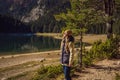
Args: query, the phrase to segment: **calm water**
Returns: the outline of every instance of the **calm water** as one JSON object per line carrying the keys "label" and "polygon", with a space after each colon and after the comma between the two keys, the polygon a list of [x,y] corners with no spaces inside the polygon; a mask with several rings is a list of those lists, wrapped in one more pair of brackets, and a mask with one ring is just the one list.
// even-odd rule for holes
{"label": "calm water", "polygon": [[19,54],[29,52],[37,52],[51,50],[59,49],[60,43],[61,40],[55,39],[51,37],[35,36],[36,35],[26,34],[10,34],[8,35],[4,34],[0,34],[0,55],[7,54]]}

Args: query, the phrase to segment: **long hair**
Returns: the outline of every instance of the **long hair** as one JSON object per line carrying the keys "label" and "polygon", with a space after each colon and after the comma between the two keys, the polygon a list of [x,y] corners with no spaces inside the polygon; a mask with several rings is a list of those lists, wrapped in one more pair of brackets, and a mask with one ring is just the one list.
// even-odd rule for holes
{"label": "long hair", "polygon": [[69,30],[64,31],[68,34],[65,39],[65,40],[62,40],[62,45],[63,43],[63,41],[65,41],[65,49],[66,53],[69,53],[70,52],[69,47],[69,42],[74,42],[74,37],[72,36],[72,32],[73,31]]}
{"label": "long hair", "polygon": [[70,52],[69,47],[69,42],[74,42],[74,37],[71,35],[66,37],[65,48],[65,50],[68,54]]}

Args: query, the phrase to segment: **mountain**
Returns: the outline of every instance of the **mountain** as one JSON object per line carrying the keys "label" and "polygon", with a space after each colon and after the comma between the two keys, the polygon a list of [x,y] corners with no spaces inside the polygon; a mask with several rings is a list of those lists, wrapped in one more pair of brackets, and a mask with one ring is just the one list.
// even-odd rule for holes
{"label": "mountain", "polygon": [[[67,8],[69,8],[71,7],[70,2],[69,0],[0,0],[0,33],[11,33],[24,32],[22,33],[31,32],[35,32],[33,33],[40,32],[61,32],[62,25],[63,26],[65,26],[65,23],[61,21],[57,22],[54,16],[56,14],[58,14],[62,12],[66,12]],[[89,33],[105,33],[105,29],[104,25],[94,25],[96,26],[89,27],[88,30]],[[118,32],[120,33],[119,29],[120,27],[118,27],[119,23],[119,18],[114,27],[115,29],[114,31],[118,33]],[[120,15],[116,14],[118,15],[117,17]],[[119,9],[118,7],[118,9],[117,12]]]}
{"label": "mountain", "polygon": [[[59,32],[61,31],[61,27],[59,25],[63,22],[60,22],[60,23],[55,20],[54,15],[54,14],[58,14],[62,12],[66,12],[66,9],[69,8],[70,8],[70,4],[69,0],[0,0],[0,15],[10,16],[10,19],[7,18],[3,17],[5,18],[3,19],[7,21],[7,19],[8,19],[8,22],[6,22],[7,25],[8,23],[9,22],[13,23],[9,28],[12,30],[10,31],[9,31],[6,29],[6,31],[3,31],[2,31],[3,27],[3,26],[0,27],[1,31],[0,29],[0,32],[8,32],[7,31],[12,33],[12,32],[16,32],[18,31],[14,31],[16,27],[18,27],[18,24],[16,22],[15,24],[17,24],[17,25],[15,25],[14,24],[14,20],[20,21],[23,24],[27,24],[25,23],[29,24],[29,28],[30,28],[32,32]],[[22,32],[28,32],[29,30],[30,29],[23,30],[24,28],[26,26],[21,26],[22,29],[20,29],[24,31]],[[7,28],[9,26],[5,25],[4,29]],[[0,23],[0,25],[3,25],[3,24]],[[13,21],[11,22],[10,20],[11,20]],[[15,26],[13,28],[13,25]],[[13,19],[11,19],[12,17]]]}
{"label": "mountain", "polygon": [[4,14],[8,15],[8,14],[13,16],[15,18],[19,19],[24,22],[29,22],[34,21],[41,17],[42,16],[43,16],[50,13],[52,14],[60,12],[71,5],[69,5],[69,0],[0,0],[0,14]]}

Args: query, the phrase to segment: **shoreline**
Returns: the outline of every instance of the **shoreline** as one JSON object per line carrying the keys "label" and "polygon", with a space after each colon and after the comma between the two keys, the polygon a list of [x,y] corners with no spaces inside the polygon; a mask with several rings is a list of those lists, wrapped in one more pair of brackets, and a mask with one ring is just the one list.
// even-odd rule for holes
{"label": "shoreline", "polygon": [[[47,60],[48,61],[52,59],[59,59],[60,57],[60,50],[55,50],[51,51],[39,52],[32,53],[18,54],[14,55],[10,55],[0,56],[0,68],[8,67],[16,65],[22,64],[27,62],[36,61],[40,62],[45,60],[46,61]],[[89,46],[85,48],[89,50],[91,47],[92,46]],[[80,48],[75,48],[75,53],[77,50],[78,49]]]}
{"label": "shoreline", "polygon": [[[103,39],[102,41],[105,41],[106,39],[104,34],[99,35],[89,34],[85,34],[87,35],[83,36],[83,38],[84,36],[83,41],[87,43],[92,44],[94,43],[94,40],[98,40]],[[22,55],[27,55],[25,54],[29,55],[42,53],[46,53],[50,51],[43,51],[41,52],[31,52],[29,53],[30,52],[26,53],[19,54],[21,53],[15,54],[2,54],[0,55],[0,59],[3,58],[8,58],[12,56],[14,57]],[[35,33],[32,35],[41,36],[48,36],[52,37],[56,39],[63,39],[61,37],[61,33]],[[75,36],[75,39],[78,43],[79,39],[79,36]],[[58,51],[56,50],[49,50],[52,51]],[[94,38],[89,38],[89,37],[93,37]]]}
{"label": "shoreline", "polygon": [[40,62],[46,60],[44,61],[48,61],[54,58],[58,58],[59,59],[60,50],[53,50],[55,51],[50,51],[40,52],[32,53],[20,54],[12,55],[0,56],[0,68],[3,68],[13,66],[22,64],[34,61],[37,62],[35,61]]}
{"label": "shoreline", "polygon": [[[60,50],[49,50],[51,51],[47,51],[37,52],[26,53],[18,54],[10,54],[0,55],[0,59],[7,58],[18,57],[22,56],[26,56],[37,55],[41,54],[54,53],[60,53]],[[86,46],[85,48],[89,50],[92,46]],[[75,50],[77,49],[79,48],[75,48]]]}
{"label": "shoreline", "polygon": [[37,52],[26,53],[20,54],[10,54],[6,55],[8,54],[2,55],[1,54],[0,59],[7,58],[15,57],[26,56],[34,55],[41,54],[52,53],[50,52],[56,53],[61,51],[59,50],[53,50],[49,51]]}
{"label": "shoreline", "polygon": [[20,54],[12,55],[0,56],[0,80],[5,78],[6,79],[7,79],[11,77],[22,75],[25,73],[32,71],[34,71],[38,69],[38,67],[39,69],[41,65],[48,65],[46,64],[50,65],[54,63],[52,62],[57,63],[55,62],[59,63],[60,56],[59,53],[60,55],[60,50],[54,50],[52,51],[39,52],[31,53]]}

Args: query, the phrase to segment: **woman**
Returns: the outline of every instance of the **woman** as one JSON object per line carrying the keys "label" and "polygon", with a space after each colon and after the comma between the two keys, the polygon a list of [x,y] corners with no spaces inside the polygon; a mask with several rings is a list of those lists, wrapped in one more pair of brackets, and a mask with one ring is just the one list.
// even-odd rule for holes
{"label": "woman", "polygon": [[63,35],[63,38],[61,44],[61,54],[62,52],[61,58],[61,62],[63,66],[63,69],[65,77],[66,80],[71,80],[70,74],[70,70],[73,62],[74,50],[74,37],[72,35],[72,31],[70,30],[66,30]]}

